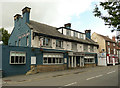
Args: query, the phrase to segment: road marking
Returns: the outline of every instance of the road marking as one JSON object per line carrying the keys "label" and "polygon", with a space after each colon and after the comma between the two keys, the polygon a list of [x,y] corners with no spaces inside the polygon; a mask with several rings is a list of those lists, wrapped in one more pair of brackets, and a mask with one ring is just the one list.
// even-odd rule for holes
{"label": "road marking", "polygon": [[95,78],[96,77],[92,77],[90,78],[85,79],[88,80]]}
{"label": "road marking", "polygon": [[76,84],[78,82],[74,82],[66,85],[63,86],[70,86]]}
{"label": "road marking", "polygon": [[110,71],[112,72],[108,72],[107,74],[110,74],[116,71]]}
{"label": "road marking", "polygon": [[86,79],[86,80],[90,80],[94,78],[97,78],[102,76],[104,75],[99,75],[97,76],[91,77]]}
{"label": "road marking", "polygon": [[99,75],[95,77],[100,77],[104,75]]}

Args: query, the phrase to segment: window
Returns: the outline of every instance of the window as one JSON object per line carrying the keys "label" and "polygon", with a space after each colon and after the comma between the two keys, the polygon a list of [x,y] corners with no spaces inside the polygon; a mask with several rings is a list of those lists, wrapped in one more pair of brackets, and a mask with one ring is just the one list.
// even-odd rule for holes
{"label": "window", "polygon": [[49,53],[51,54],[48,53],[46,54],[44,54],[43,57],[43,64],[63,64],[63,54]]}
{"label": "window", "polygon": [[25,64],[26,63],[26,59],[25,61],[26,57],[26,53],[24,52],[17,52],[13,51],[11,52],[10,53],[10,64]]}
{"label": "window", "polygon": [[80,33],[79,36],[82,40],[83,38],[83,34]]}
{"label": "window", "polygon": [[108,54],[110,54],[110,48],[108,48]]}
{"label": "window", "polygon": [[87,52],[88,50],[88,45],[84,44],[84,51]]}
{"label": "window", "polygon": [[17,46],[17,41],[15,41],[15,46]]}
{"label": "window", "polygon": [[115,43],[113,43],[113,46],[115,46]]}
{"label": "window", "polygon": [[29,38],[27,36],[26,41],[27,42],[26,45],[29,46]]}
{"label": "window", "polygon": [[108,42],[108,45],[110,45],[110,42]]}
{"label": "window", "polygon": [[77,43],[73,42],[72,43],[72,50],[76,51],[77,49]]}
{"label": "window", "polygon": [[114,49],[114,54],[116,54],[116,49]]}
{"label": "window", "polygon": [[94,56],[87,56],[83,57],[85,58],[85,63],[95,63],[95,59]]}
{"label": "window", "polygon": [[61,40],[56,40],[56,47],[63,48],[63,41]]}
{"label": "window", "polygon": [[71,31],[66,29],[66,35],[67,35],[71,36]]}
{"label": "window", "polygon": [[51,46],[51,39],[49,38],[44,37],[43,40],[43,46]]}
{"label": "window", "polygon": [[74,31],[73,34],[74,32],[73,36],[75,37],[78,37],[78,33]]}
{"label": "window", "polygon": [[94,52],[94,47],[92,46],[90,46],[90,52]]}
{"label": "window", "polygon": [[20,46],[20,39],[18,42],[18,46]]}

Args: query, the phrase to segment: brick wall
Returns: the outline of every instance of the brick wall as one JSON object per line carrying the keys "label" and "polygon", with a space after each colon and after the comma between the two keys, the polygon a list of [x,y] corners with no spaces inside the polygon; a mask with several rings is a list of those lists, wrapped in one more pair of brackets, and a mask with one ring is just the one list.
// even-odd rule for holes
{"label": "brick wall", "polygon": [[63,65],[37,65],[36,67],[33,65],[31,69],[34,68],[34,66],[36,71],[37,69],[37,72],[44,72],[57,71],[63,70],[67,69],[67,65],[65,64]]}
{"label": "brick wall", "polygon": [[95,67],[97,65],[95,64],[85,64],[85,67]]}

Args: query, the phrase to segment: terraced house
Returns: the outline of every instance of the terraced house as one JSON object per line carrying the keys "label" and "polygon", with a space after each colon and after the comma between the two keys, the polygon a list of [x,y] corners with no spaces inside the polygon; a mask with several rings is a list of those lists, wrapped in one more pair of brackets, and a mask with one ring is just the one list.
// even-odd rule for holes
{"label": "terraced house", "polygon": [[[11,34],[9,41],[9,47],[15,47],[24,48],[23,50],[21,49],[15,50],[11,49],[9,52],[9,66],[12,66],[13,68],[17,66],[19,68],[22,64],[23,68],[26,64],[30,68],[31,65],[36,68],[38,72],[45,71],[63,70],[68,68],[72,68],[88,66],[96,66],[97,62],[97,56],[98,48],[98,44],[91,40],[91,30],[85,30],[85,33],[84,33],[71,29],[71,24],[69,23],[64,25],[64,27],[58,27],[58,28],[50,26],[45,24],[30,20],[30,9],[32,8],[26,7],[23,9],[22,10],[22,17],[20,14],[16,14],[14,17],[15,25],[14,23],[14,28]],[[27,69],[27,71],[31,69]],[[27,49],[29,50],[24,50]]]}
{"label": "terraced house", "polygon": [[118,54],[117,51],[118,53],[117,43],[115,39],[115,37],[111,37],[113,38],[111,39],[107,36],[102,35],[94,32],[92,35],[92,39],[98,43],[99,45],[99,47],[98,52],[99,50],[98,63],[100,65],[107,65],[105,66],[112,64],[118,64],[119,60]]}

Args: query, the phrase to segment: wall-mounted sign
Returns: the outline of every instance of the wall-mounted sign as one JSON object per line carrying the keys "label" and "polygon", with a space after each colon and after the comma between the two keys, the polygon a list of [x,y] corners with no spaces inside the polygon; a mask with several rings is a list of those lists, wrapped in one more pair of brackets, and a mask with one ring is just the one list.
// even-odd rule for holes
{"label": "wall-mounted sign", "polygon": [[36,58],[37,57],[33,56],[31,58],[31,64],[36,64]]}
{"label": "wall-mounted sign", "polygon": [[20,39],[29,35],[30,35],[29,31],[28,33],[22,34],[22,35],[18,37]]}

